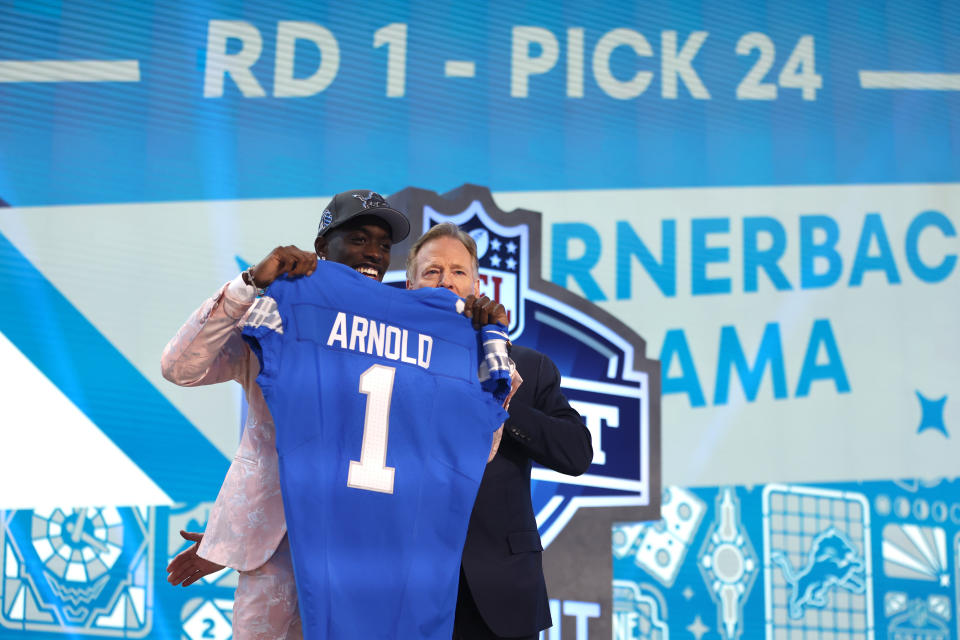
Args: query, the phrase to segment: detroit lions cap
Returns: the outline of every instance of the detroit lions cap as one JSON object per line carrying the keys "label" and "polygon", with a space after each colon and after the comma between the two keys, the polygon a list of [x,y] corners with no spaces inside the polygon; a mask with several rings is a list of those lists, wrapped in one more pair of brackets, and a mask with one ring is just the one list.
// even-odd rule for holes
{"label": "detroit lions cap", "polygon": [[382,196],[375,192],[367,190],[352,190],[336,194],[327,205],[322,214],[317,236],[321,236],[358,216],[374,216],[384,221],[390,228],[392,241],[396,243],[402,241],[408,236],[410,229],[410,223],[404,214],[393,208],[389,204]]}

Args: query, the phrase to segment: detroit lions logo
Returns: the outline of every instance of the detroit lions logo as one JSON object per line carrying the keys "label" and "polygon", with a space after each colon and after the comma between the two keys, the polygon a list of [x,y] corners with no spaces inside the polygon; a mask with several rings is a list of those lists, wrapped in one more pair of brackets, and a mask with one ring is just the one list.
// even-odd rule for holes
{"label": "detroit lions logo", "polygon": [[361,201],[363,209],[389,206],[384,198],[377,193],[371,191],[365,198],[359,194],[354,194],[353,197]]}
{"label": "detroit lions logo", "polygon": [[805,606],[822,607],[827,606],[827,596],[833,587],[842,587],[854,593],[863,593],[865,589],[865,566],[860,554],[846,537],[834,528],[830,527],[815,538],[808,554],[807,565],[797,572],[782,551],[776,551],[771,556],[771,560],[780,566],[785,579],[791,587],[789,606],[790,617],[797,619],[802,617]]}

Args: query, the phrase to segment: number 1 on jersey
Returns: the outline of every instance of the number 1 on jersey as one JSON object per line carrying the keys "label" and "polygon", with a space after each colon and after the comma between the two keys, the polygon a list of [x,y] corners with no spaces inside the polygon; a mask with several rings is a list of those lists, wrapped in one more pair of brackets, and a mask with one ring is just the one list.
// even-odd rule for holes
{"label": "number 1 on jersey", "polygon": [[350,460],[347,485],[348,487],[393,494],[395,468],[386,466],[386,457],[389,429],[389,418],[395,372],[393,367],[376,364],[366,370],[359,378],[359,391],[367,396],[360,461]]}

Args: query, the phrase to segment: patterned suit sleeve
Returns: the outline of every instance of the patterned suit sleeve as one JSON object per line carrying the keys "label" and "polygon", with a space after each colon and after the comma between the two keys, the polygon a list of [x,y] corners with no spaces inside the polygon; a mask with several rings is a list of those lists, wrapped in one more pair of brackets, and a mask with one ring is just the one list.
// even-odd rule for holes
{"label": "patterned suit sleeve", "polygon": [[531,352],[536,355],[535,371],[521,371],[526,385],[530,380],[535,384],[533,405],[517,402],[511,402],[505,433],[524,449],[533,460],[546,467],[568,475],[579,475],[588,470],[593,458],[593,453],[590,434],[578,412],[571,407],[560,389],[560,375],[554,363],[541,353]]}
{"label": "patterned suit sleeve", "polygon": [[234,380],[242,383],[251,365],[250,350],[241,337],[239,323],[257,298],[245,299],[242,288],[234,281],[223,286],[216,295],[204,302],[188,319],[166,346],[161,357],[161,367],[164,378],[180,386],[198,386]]}

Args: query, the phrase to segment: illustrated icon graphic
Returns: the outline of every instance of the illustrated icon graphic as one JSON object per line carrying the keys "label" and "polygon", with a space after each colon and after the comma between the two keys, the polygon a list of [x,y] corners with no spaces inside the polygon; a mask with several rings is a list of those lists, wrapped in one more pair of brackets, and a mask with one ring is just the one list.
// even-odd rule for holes
{"label": "illustrated icon graphic", "polygon": [[669,629],[665,620],[666,614],[663,596],[649,585],[639,584],[630,580],[613,580],[613,616],[614,638],[637,640],[669,640]]}
{"label": "illustrated icon graphic", "polygon": [[827,603],[827,597],[833,588],[842,587],[854,593],[863,593],[865,588],[864,564],[859,553],[841,533],[831,527],[816,537],[808,554],[807,565],[796,571],[785,554],[778,551],[773,553],[771,558],[782,569],[784,577],[791,587],[789,605],[790,617],[801,618],[805,607],[810,605],[823,608]]}
{"label": "illustrated icon graphic", "polygon": [[740,504],[732,487],[724,487],[716,500],[716,518],[705,540],[699,556],[700,571],[716,605],[721,635],[727,640],[732,640],[741,636],[743,629],[743,606],[749,595],[758,571],[759,561],[740,518]]}
{"label": "illustrated icon graphic", "polygon": [[618,558],[623,558],[630,554],[634,554],[634,563],[646,571],[663,585],[669,587],[673,585],[706,510],[706,504],[692,493],[679,487],[670,486],[664,490],[661,505],[662,519],[653,523],[620,524],[613,528],[613,555]]}
{"label": "illustrated icon graphic", "polygon": [[766,638],[823,637],[828,633],[836,640],[872,640],[875,636],[869,502],[862,493],[804,486],[771,484],[764,487],[762,499],[764,596]]}
{"label": "illustrated icon graphic", "polygon": [[155,510],[151,508],[90,507],[58,508],[0,512],[0,547],[2,551],[4,580],[0,585],[0,600],[3,604],[0,626],[10,630],[78,633],[91,636],[140,638],[149,635],[153,622],[153,590]]}
{"label": "illustrated icon graphic", "polygon": [[910,524],[889,524],[884,527],[882,549],[884,572],[887,576],[906,579],[936,582],[941,586],[950,586],[950,576],[947,566],[947,548],[945,531],[939,527],[926,527]]}

